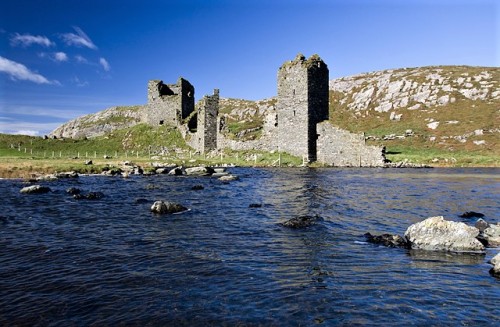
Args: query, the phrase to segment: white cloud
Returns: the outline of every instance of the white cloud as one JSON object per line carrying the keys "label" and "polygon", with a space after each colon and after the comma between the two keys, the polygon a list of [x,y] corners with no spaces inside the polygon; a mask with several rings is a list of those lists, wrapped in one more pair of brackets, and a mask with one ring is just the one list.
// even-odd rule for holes
{"label": "white cloud", "polygon": [[71,33],[67,33],[63,34],[60,36],[63,41],[69,46],[86,47],[92,49],[97,50],[97,47],[92,41],[86,34],[83,30],[76,26],[72,28],[76,31],[77,34]]}
{"label": "white cloud", "polygon": [[105,71],[109,71],[110,70],[110,66],[106,59],[101,57],[99,60],[99,64],[102,66]]}
{"label": "white cloud", "polygon": [[68,61],[68,55],[67,57],[66,53],[62,52],[58,52],[54,53],[54,56],[55,60],[61,62]]}
{"label": "white cloud", "polygon": [[22,64],[10,60],[0,56],[0,72],[6,73],[8,75],[14,80],[25,80],[33,82],[39,84],[60,84],[56,81],[50,81],[43,76],[30,70]]}
{"label": "white cloud", "polygon": [[27,34],[23,34],[23,35],[16,33],[10,40],[11,45],[14,46],[20,45],[25,47],[29,46],[33,44],[36,44],[47,47],[54,46],[55,44],[54,42],[50,41],[47,37],[38,35],[38,36]]}
{"label": "white cloud", "polygon": [[76,86],[80,87],[84,87],[89,85],[89,82],[85,80],[83,81],[81,80],[76,76],[71,79],[71,80]]}
{"label": "white cloud", "polygon": [[78,63],[82,63],[85,64],[89,63],[87,59],[84,57],[80,55],[76,55],[75,58],[75,59]]}

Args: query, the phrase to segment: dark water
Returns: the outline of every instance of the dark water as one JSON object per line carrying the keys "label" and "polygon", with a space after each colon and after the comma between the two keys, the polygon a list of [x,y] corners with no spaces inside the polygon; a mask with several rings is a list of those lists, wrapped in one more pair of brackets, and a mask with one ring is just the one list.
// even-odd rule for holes
{"label": "dark water", "polygon": [[[328,325],[428,325],[471,326],[500,324],[500,280],[490,276],[487,261],[500,250],[490,248],[485,255],[418,252],[378,247],[364,242],[364,232],[403,234],[409,225],[431,216],[440,215],[459,221],[458,215],[466,211],[481,211],[491,223],[500,219],[500,169],[433,169],[429,170],[355,169],[232,169],[242,179],[225,185],[216,179],[163,176],[122,178],[97,176],[46,183],[54,192],[40,195],[23,195],[18,192],[25,185],[20,181],[0,179],[0,325],[78,326],[241,325],[289,326]],[[156,199],[176,201],[190,208],[189,212],[168,216],[156,216],[148,210]],[[277,223],[304,214],[321,216],[324,220],[311,228],[297,231],[280,227]],[[102,200],[75,200],[64,191],[70,186],[106,194]],[[202,184],[206,189],[199,191],[190,190],[194,184]],[[262,208],[249,208],[250,203],[261,203]],[[148,203],[136,204],[138,198],[148,199]]]}

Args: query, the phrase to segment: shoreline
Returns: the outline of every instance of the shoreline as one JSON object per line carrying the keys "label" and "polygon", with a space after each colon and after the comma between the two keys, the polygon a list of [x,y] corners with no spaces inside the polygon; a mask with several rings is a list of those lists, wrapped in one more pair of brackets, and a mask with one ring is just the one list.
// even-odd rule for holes
{"label": "shoreline", "polygon": [[[140,160],[137,164],[125,165],[123,161],[115,161],[101,162],[91,165],[77,164],[73,161],[67,160],[54,165],[34,165],[30,162],[22,161],[26,166],[22,167],[21,163],[16,161],[9,164],[3,163],[0,158],[0,180],[12,180],[16,179],[25,180],[29,180],[65,172],[73,172],[81,176],[111,176],[122,175],[123,170],[120,168],[127,167],[131,168],[134,167],[140,167],[146,173],[134,175],[149,176],[159,175],[154,171],[159,167],[154,165],[154,161]],[[437,169],[445,168],[450,169],[493,169],[500,168],[499,166],[476,165],[472,166],[442,165],[425,165],[406,163],[398,166],[397,163],[392,163],[382,167],[341,167],[325,166],[316,164],[293,166],[292,165],[279,167],[270,165],[239,165],[211,162],[204,162],[202,163],[192,163],[170,164],[162,166],[164,168],[184,167],[184,168],[204,166],[211,167],[236,168],[258,168],[289,169],[299,169],[303,168],[316,169],[386,169],[408,170]],[[115,174],[106,174],[106,172],[117,168],[119,172]],[[126,176],[135,174],[129,172]]]}

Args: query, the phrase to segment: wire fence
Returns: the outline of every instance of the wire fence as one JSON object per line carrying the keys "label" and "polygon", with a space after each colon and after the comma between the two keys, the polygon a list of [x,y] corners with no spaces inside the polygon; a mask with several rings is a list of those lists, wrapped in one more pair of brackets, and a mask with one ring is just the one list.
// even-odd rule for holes
{"label": "wire fence", "polygon": [[[258,164],[269,166],[281,166],[283,162],[282,154],[278,152],[271,155],[265,155],[257,153],[250,154],[228,153],[221,152],[216,154],[212,153],[208,155],[192,151],[172,151],[160,153],[155,151],[147,150],[141,151],[137,150],[125,151],[98,151],[96,150],[82,151],[75,150],[71,151],[42,150],[30,148],[23,148],[19,147],[18,151],[33,158],[42,159],[80,159],[84,160],[101,159],[127,160],[136,158],[152,160],[192,161],[207,160],[214,163],[221,162],[232,162],[237,163],[245,162],[257,165]],[[302,164],[306,164],[307,158],[302,158]]]}

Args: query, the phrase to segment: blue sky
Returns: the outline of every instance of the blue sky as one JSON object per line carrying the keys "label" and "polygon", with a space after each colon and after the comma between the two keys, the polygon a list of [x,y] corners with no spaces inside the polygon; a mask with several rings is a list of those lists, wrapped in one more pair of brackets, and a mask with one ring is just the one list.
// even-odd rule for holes
{"label": "blue sky", "polygon": [[18,0],[0,2],[0,133],[46,134],[68,120],[116,105],[146,104],[146,86],[149,79],[160,79],[167,83],[174,83],[181,75],[195,86],[197,100],[219,87],[221,96],[257,100],[276,95],[276,73],[282,63],[293,58],[300,52],[307,56],[318,53],[329,66],[331,79],[360,73],[393,68],[446,65],[500,66],[500,1],[491,0],[215,0],[111,1],[101,0],[73,1],[65,0]]}

